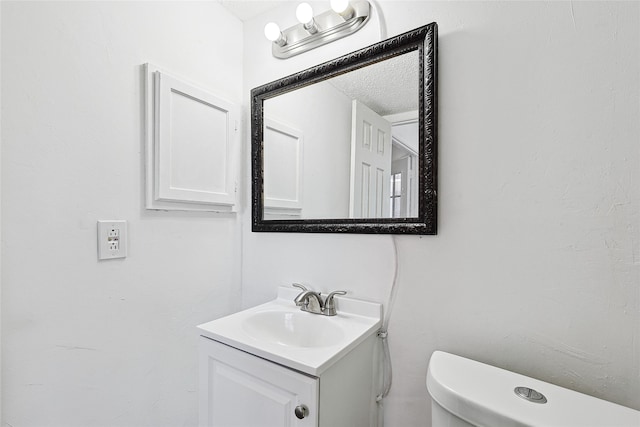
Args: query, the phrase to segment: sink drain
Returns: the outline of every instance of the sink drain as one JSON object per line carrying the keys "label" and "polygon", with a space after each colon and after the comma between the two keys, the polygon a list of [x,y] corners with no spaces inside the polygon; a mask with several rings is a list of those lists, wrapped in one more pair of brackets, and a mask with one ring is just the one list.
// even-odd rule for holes
{"label": "sink drain", "polygon": [[516,395],[526,400],[536,403],[540,403],[542,404],[547,402],[546,397],[542,394],[535,390],[527,387],[515,387],[514,391]]}

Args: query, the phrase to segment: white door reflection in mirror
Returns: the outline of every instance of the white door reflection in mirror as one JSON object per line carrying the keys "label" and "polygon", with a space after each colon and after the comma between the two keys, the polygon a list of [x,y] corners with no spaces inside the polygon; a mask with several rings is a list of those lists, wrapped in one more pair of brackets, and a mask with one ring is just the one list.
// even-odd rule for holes
{"label": "white door reflection in mirror", "polygon": [[379,218],[388,217],[390,199],[389,182],[391,171],[391,124],[381,116],[356,99],[352,105],[352,130],[351,151],[352,155],[351,174],[350,209],[350,218]]}

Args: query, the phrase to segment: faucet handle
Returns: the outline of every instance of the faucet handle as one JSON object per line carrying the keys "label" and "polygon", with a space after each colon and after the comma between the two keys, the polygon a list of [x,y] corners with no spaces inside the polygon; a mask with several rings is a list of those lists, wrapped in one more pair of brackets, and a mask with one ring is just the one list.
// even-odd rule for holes
{"label": "faucet handle", "polygon": [[335,295],[344,295],[348,292],[344,291],[333,291],[326,297],[324,305],[325,313],[325,315],[330,316],[336,315],[336,311],[335,307],[334,298]]}
{"label": "faucet handle", "polygon": [[303,292],[309,290],[306,287],[301,284],[297,283],[292,283],[292,286],[298,288],[302,290]]}

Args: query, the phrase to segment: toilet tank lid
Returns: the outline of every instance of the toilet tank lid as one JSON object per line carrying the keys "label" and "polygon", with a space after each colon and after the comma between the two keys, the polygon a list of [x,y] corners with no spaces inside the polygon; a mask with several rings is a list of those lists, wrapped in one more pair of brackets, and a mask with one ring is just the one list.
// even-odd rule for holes
{"label": "toilet tank lid", "polygon": [[[491,425],[584,427],[588,426],[631,427],[640,427],[640,412],[632,409],[509,371],[441,351],[435,351],[430,359],[426,381],[428,390],[434,400],[446,410],[472,424],[482,426]],[[518,396],[513,390],[518,387],[527,387],[545,395],[547,403],[532,402]]]}

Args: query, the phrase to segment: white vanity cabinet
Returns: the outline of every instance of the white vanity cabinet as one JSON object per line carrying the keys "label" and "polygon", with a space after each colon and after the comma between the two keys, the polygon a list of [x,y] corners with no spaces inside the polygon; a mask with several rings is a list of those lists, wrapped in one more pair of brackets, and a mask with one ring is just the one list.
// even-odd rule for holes
{"label": "white vanity cabinet", "polygon": [[[200,340],[200,382],[199,389],[200,427],[374,427],[377,423],[377,413],[375,401],[375,348],[377,339],[374,334],[317,377],[288,368],[202,336]],[[296,415],[296,408],[305,405],[309,412],[300,420]]]}
{"label": "white vanity cabinet", "polygon": [[[318,400],[319,379],[289,369],[213,340],[202,337],[200,343],[200,427],[256,427],[260,426],[305,427],[318,427]],[[299,411],[304,405],[308,412],[302,419],[298,419],[295,413],[297,406]]]}
{"label": "white vanity cabinet", "polygon": [[278,299],[198,326],[199,336],[199,414],[201,427],[371,427],[377,426],[377,407],[374,396],[380,391],[379,376],[379,344],[376,332],[381,324],[382,313],[380,304],[344,298],[338,300],[338,314],[333,317],[302,312],[292,301],[300,290],[279,287]]}

